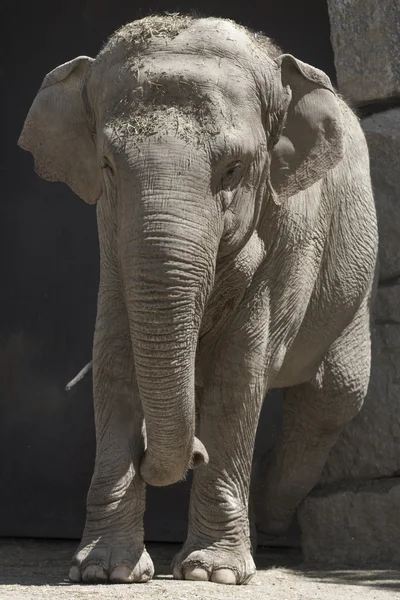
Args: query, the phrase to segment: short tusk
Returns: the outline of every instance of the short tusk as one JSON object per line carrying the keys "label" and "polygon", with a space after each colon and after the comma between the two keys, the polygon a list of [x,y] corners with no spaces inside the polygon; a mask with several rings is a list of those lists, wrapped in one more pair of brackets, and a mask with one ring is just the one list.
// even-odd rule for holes
{"label": "short tusk", "polygon": [[66,385],[65,389],[66,391],[70,391],[72,387],[73,387],[81,381],[88,373],[91,370],[92,366],[92,361],[91,361],[86,365],[85,365],[81,371]]}

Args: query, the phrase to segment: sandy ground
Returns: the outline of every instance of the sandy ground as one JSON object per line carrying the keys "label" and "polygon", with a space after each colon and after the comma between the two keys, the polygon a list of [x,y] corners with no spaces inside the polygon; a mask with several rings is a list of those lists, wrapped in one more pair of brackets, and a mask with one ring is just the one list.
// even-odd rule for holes
{"label": "sandy ground", "polygon": [[155,564],[157,574],[154,580],[148,584],[83,586],[69,584],[66,578],[70,559],[76,544],[68,541],[0,540],[0,600],[12,599],[17,600],[112,600],[138,599],[183,600],[271,600],[365,600],[393,598],[400,598],[400,570],[370,570],[326,569],[303,565],[299,551],[271,550],[259,551],[256,557],[258,573],[248,586],[223,586],[211,583],[175,581],[171,578],[169,564],[178,547],[173,544],[150,544],[148,548]]}

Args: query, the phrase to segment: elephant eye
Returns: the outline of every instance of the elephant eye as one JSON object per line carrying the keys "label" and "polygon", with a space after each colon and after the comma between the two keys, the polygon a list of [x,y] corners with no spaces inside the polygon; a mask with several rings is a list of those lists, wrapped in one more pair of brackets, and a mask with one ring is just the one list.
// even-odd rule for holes
{"label": "elephant eye", "polygon": [[110,163],[106,157],[103,157],[102,162],[101,168],[105,171],[110,175],[114,175],[114,171]]}
{"label": "elephant eye", "polygon": [[239,182],[243,174],[243,163],[240,161],[236,161],[231,164],[225,172],[222,178],[221,186],[223,190],[232,190]]}

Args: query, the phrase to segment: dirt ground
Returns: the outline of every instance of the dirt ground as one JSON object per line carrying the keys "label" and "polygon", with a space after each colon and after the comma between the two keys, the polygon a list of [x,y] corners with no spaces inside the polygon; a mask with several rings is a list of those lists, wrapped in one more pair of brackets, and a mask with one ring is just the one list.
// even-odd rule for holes
{"label": "dirt ground", "polygon": [[10,540],[0,540],[0,600],[87,600],[122,600],[135,598],[146,600],[291,600],[364,600],[400,598],[400,570],[361,570],[313,568],[302,564],[300,552],[282,549],[276,550],[267,549],[258,551],[256,558],[258,570],[257,575],[249,585],[231,587],[210,583],[173,581],[170,572],[170,562],[178,547],[173,544],[149,544],[148,548],[155,564],[157,576],[149,584],[84,586],[69,584],[66,578],[70,559],[76,544],[70,541]]}

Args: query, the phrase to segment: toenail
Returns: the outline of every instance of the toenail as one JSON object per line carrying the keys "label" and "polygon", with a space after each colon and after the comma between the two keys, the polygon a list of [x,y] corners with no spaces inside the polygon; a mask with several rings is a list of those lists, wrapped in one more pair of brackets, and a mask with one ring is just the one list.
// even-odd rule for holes
{"label": "toenail", "polygon": [[234,572],[229,569],[218,569],[213,572],[211,576],[211,582],[218,583],[228,585],[236,585],[236,576]]}
{"label": "toenail", "polygon": [[78,583],[81,581],[81,573],[79,567],[78,567],[75,565],[73,565],[70,569],[69,574],[68,576],[71,582]]}
{"label": "toenail", "polygon": [[197,567],[193,567],[195,568],[187,568],[185,571],[185,580],[200,581],[208,581],[209,577],[207,572],[205,569]]}

